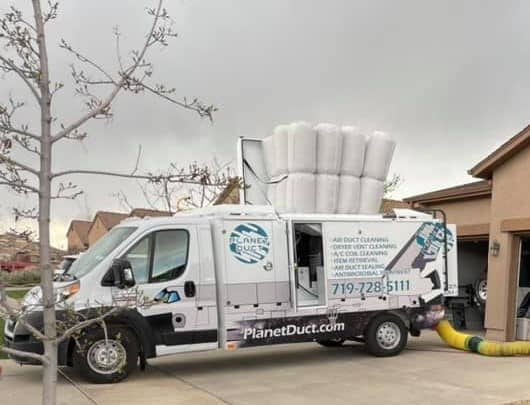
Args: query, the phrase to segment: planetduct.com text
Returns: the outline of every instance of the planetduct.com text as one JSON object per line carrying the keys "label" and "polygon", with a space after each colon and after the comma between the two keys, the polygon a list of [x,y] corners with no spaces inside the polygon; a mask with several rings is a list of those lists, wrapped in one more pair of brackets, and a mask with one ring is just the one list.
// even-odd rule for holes
{"label": "planetduct.com text", "polygon": [[322,333],[327,333],[344,331],[345,327],[344,323],[339,323],[331,324],[312,324],[300,326],[291,324],[276,328],[261,329],[249,327],[244,329],[243,334],[243,339],[263,339],[277,337],[282,337],[300,335],[310,335]]}

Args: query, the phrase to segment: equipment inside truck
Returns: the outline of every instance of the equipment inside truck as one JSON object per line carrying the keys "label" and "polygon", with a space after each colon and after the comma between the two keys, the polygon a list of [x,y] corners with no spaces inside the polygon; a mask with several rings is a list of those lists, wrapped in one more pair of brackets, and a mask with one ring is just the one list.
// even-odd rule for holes
{"label": "equipment inside truck", "polygon": [[322,224],[312,224],[298,223],[294,224],[295,270],[297,301],[299,307],[318,306],[325,305],[325,279],[323,259]]}

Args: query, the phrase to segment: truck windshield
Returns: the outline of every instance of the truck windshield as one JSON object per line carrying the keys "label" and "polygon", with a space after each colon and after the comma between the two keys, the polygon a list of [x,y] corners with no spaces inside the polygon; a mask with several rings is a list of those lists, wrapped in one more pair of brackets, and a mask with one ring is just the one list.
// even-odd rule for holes
{"label": "truck windshield", "polygon": [[138,228],[134,227],[118,227],[113,229],[77,259],[71,266],[67,274],[73,278],[78,279],[89,273],[117,247],[133,233]]}

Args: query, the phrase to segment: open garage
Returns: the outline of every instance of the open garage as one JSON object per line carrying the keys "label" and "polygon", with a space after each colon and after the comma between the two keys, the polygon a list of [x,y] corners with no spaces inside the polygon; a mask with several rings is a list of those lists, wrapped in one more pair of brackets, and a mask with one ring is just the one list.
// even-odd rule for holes
{"label": "open garage", "polygon": [[528,183],[530,168],[530,125],[514,136],[469,170],[469,174],[481,180],[462,185],[415,196],[405,199],[413,208],[440,209],[446,213],[448,223],[457,224],[459,277],[459,296],[448,300],[448,315],[458,328],[477,329],[484,326],[490,339],[505,341],[517,339],[530,340],[530,250],[530,190]]}

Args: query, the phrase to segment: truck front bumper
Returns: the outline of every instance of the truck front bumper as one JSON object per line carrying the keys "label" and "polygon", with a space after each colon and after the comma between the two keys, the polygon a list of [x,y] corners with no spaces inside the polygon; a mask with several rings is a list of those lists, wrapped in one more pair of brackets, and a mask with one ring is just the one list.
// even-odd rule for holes
{"label": "truck front bumper", "polygon": [[[4,338],[4,346],[9,349],[43,355],[44,353],[44,347],[41,341],[37,340],[25,327],[10,320],[5,323]],[[68,365],[68,341],[65,341],[58,345],[58,366]],[[38,365],[42,364],[38,360],[22,356],[16,355],[8,354],[9,358],[22,365]],[[42,312],[33,312],[26,317],[26,321],[39,330],[42,326]]]}

